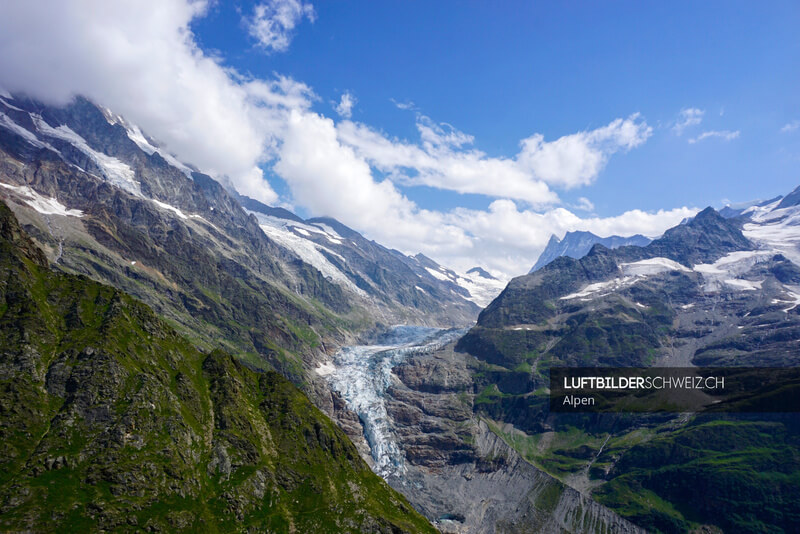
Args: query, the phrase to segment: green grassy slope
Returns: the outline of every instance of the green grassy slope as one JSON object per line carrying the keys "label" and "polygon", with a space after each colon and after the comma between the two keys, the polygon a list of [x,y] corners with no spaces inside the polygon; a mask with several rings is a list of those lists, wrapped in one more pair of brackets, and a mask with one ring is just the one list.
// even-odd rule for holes
{"label": "green grassy slope", "polygon": [[274,372],[256,373],[220,350],[203,355],[146,306],[126,294],[83,277],[51,272],[43,255],[24,234],[8,208],[0,202],[0,531],[113,531],[212,532],[260,531],[283,532],[435,532],[425,519],[369,469],[345,435],[286,379]]}

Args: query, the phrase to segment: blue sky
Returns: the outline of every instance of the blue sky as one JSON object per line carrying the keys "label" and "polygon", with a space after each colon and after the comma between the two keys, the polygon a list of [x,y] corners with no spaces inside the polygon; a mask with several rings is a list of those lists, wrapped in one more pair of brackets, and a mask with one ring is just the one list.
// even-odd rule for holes
{"label": "blue sky", "polygon": [[[242,16],[253,9],[249,3],[219,4],[193,26],[203,47],[217,50],[237,69],[263,77],[277,71],[309,84],[321,99],[313,106],[335,117],[331,104],[347,91],[357,97],[353,118],[410,141],[418,138],[412,113],[396,108],[391,101],[412,102],[421,113],[475,136],[475,146],[495,157],[516,154],[519,140],[539,131],[547,140],[601,125],[639,111],[656,131],[643,147],[611,159],[594,184],[561,194],[566,203],[587,195],[600,215],[613,215],[635,207],[650,210],[686,205],[703,206],[777,195],[800,185],[800,132],[792,136],[779,130],[800,117],[800,3],[770,2],[768,8],[756,2],[607,2],[506,2],[431,2],[316,2],[314,23],[304,19],[295,29],[289,50],[265,54],[242,27]],[[485,208],[491,199],[424,188],[408,188],[405,193],[423,207],[443,209],[460,205]],[[677,136],[671,129],[680,109],[697,108],[705,111],[702,123]],[[739,137],[727,142],[714,137],[691,145],[687,140],[708,130],[740,131]]]}
{"label": "blue sky", "polygon": [[800,48],[800,4],[792,2],[468,2],[264,0],[235,2],[203,0],[58,1],[0,2],[0,86],[60,104],[82,94],[126,117],[181,160],[192,164],[240,192],[272,204],[290,207],[305,216],[332,216],[381,243],[410,254],[420,252],[461,271],[478,264],[504,278],[527,272],[551,236],[584,229],[602,235],[643,233],[654,237],[704,207],[781,195],[800,185]]}

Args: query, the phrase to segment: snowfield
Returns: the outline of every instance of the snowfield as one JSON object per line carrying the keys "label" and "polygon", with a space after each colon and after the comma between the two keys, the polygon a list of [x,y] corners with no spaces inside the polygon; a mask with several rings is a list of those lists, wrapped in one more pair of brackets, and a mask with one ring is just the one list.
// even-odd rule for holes
{"label": "snowfield", "polygon": [[704,290],[708,292],[716,292],[726,288],[739,291],[759,290],[763,281],[746,280],[741,277],[759,262],[767,260],[774,255],[774,251],[741,251],[730,253],[711,264],[699,264],[689,268],[668,258],[658,257],[618,265],[624,276],[605,281],[590,284],[578,291],[562,297],[560,300],[580,299],[586,301],[601,297],[630,286],[647,277],[671,271],[676,271],[688,273],[695,272],[700,273],[704,280]]}
{"label": "snowfield", "polygon": [[23,186],[15,186],[0,182],[0,186],[13,191],[19,195],[28,205],[41,214],[79,217],[83,217],[83,211],[75,209],[69,209],[54,198],[41,195],[29,187]]}
{"label": "snowfield", "polygon": [[65,125],[61,125],[56,128],[52,127],[38,115],[30,114],[38,131],[47,136],[68,142],[91,158],[102,171],[105,178],[112,184],[140,197],[142,196],[140,184],[135,178],[134,172],[129,166],[118,159],[94,150],[88,144],[85,139]]}
{"label": "snowfield", "polygon": [[[340,270],[323,255],[322,251],[339,258],[344,261],[343,257],[334,251],[301,236],[311,231],[324,234],[326,233],[322,230],[309,225],[270,216],[255,212],[248,212],[256,216],[259,220],[260,226],[266,235],[285,247],[293,251],[303,260],[316,268],[326,277],[364,298],[368,298],[367,293],[356,285]],[[298,230],[302,231],[300,235],[295,234]]]}

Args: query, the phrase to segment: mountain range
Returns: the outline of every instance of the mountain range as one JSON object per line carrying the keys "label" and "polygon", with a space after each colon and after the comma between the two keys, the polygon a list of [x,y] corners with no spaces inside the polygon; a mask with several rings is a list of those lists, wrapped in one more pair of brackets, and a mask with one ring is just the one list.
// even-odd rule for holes
{"label": "mountain range", "polygon": [[40,244],[56,269],[82,274],[122,289],[149,304],[200,347],[230,349],[258,368],[277,368],[299,385],[315,375],[307,373],[327,347],[340,345],[350,334],[404,322],[442,326],[461,325],[473,320],[480,307],[502,289],[502,284],[473,275],[458,275],[426,258],[410,257],[378,245],[330,218],[305,221],[285,210],[239,197],[205,174],[178,161],[125,119],[81,97],[60,108],[22,97],[4,96],[0,101],[0,190],[29,234]]}
{"label": "mountain range", "polygon": [[7,453],[0,458],[0,524],[4,530],[161,531],[447,532],[795,532],[800,526],[800,420],[792,414],[606,414],[562,415],[547,410],[550,366],[783,366],[800,364],[800,189],[771,200],[702,211],[653,240],[643,236],[601,238],[587,231],[554,236],[530,272],[506,283],[478,266],[462,274],[420,254],[410,255],[379,245],[333,218],[306,218],[242,195],[173,156],[131,122],[82,97],[56,107],[17,94],[0,94],[0,323],[0,440]]}
{"label": "mountain range", "polygon": [[[459,340],[456,348],[478,359],[475,387],[483,401],[475,410],[496,423],[508,442],[533,463],[647,529],[663,532],[708,531],[797,531],[800,477],[800,419],[794,414],[730,414],[717,416],[684,414],[556,416],[546,409],[547,370],[551,366],[681,367],[702,366],[797,366],[800,337],[800,256],[800,209],[797,189],[788,196],[744,209],[738,216],[726,219],[709,207],[644,247],[626,246],[612,250],[597,244],[582,259],[560,257],[536,272],[516,279],[480,314],[477,325]],[[544,445],[541,436],[550,436]]]}

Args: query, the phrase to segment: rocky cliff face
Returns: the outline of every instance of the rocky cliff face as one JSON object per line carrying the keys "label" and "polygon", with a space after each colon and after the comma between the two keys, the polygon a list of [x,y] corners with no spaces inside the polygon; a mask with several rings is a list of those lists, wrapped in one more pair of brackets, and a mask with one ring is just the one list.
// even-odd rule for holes
{"label": "rocky cliff face", "polygon": [[[620,516],[530,464],[500,438],[475,412],[476,404],[481,402],[474,390],[475,360],[466,354],[453,352],[452,333],[395,329],[397,335],[379,340],[382,345],[348,348],[333,360],[337,368],[329,376],[336,391],[341,391],[347,405],[359,413],[367,443],[366,451],[375,468],[443,532],[470,533],[643,532]],[[355,440],[361,439],[362,428],[349,426]]]}
{"label": "rocky cliff face", "polygon": [[83,277],[50,271],[43,253],[26,236],[7,207],[0,202],[0,451],[0,528],[5,531],[84,531],[219,532],[434,532],[431,526],[400,496],[370,471],[346,436],[283,377],[276,372],[256,373],[220,350],[203,355],[146,306],[122,292]]}

